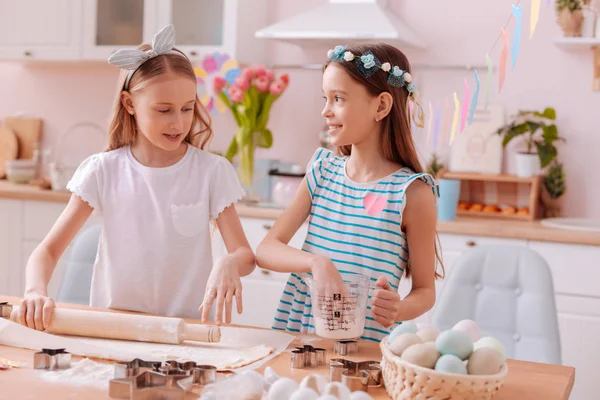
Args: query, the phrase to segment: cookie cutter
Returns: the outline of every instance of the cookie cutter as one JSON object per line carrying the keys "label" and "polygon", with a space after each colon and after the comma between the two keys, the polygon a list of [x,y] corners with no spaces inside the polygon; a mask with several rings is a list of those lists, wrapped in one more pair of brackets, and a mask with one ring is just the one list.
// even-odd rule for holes
{"label": "cookie cutter", "polygon": [[345,356],[351,354],[358,354],[358,345],[359,347],[358,341],[354,340],[343,340],[341,341],[336,341],[334,344],[334,353],[335,353],[341,356]]}
{"label": "cookie cutter", "polygon": [[129,362],[120,362],[115,364],[114,378],[109,383],[109,397],[116,399],[125,399],[138,400],[153,399],[176,400],[185,399],[193,394],[197,398],[202,387],[216,381],[217,367],[210,365],[199,365],[194,362],[179,363],[175,361],[159,362],[146,361],[139,359],[135,359]]}
{"label": "cookie cutter", "polygon": [[342,358],[330,359],[330,382],[340,382],[348,386],[351,391],[361,390],[367,392],[369,387],[378,387],[382,386],[382,369],[379,361],[370,361],[356,362]]}
{"label": "cookie cutter", "polygon": [[326,350],[322,348],[316,348],[310,345],[305,345],[297,347],[291,351],[291,369],[297,369],[324,366],[326,361]]}
{"label": "cookie cutter", "polygon": [[63,349],[42,349],[42,351],[34,353],[34,359],[33,363],[34,369],[58,370],[67,369],[71,368],[71,353],[65,351],[64,347]]}

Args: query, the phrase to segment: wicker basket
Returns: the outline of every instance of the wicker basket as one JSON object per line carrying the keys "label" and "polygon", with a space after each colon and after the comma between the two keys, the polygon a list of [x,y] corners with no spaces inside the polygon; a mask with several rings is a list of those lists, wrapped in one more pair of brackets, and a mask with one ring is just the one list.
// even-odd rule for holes
{"label": "wicker basket", "polygon": [[407,362],[394,355],[387,347],[387,337],[380,342],[382,354],[381,366],[386,389],[389,396],[395,400],[405,400],[409,399],[424,400],[488,400],[492,399],[502,386],[509,367],[505,364],[499,373],[492,375],[464,375],[440,373],[432,369],[421,367]]}

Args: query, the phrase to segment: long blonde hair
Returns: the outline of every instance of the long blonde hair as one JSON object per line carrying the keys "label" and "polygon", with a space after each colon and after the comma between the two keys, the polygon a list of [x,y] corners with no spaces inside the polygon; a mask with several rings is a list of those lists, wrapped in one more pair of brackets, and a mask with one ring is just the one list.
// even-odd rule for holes
{"label": "long blonde hair", "polygon": [[[109,129],[109,142],[107,152],[127,145],[131,145],[137,137],[139,130],[134,116],[128,113],[121,100],[121,93],[125,90],[132,93],[142,90],[150,84],[152,79],[164,73],[171,72],[196,81],[196,77],[192,66],[188,58],[181,51],[174,49],[182,54],[163,54],[148,60],[141,65],[133,74],[126,89],[123,88],[129,71],[122,69],[118,81],[117,93],[113,107],[113,115]],[[193,121],[190,129],[184,141],[203,150],[212,136],[211,118],[196,94]],[[151,46],[147,44],[141,44],[138,49],[144,51],[150,50]]]}
{"label": "long blonde hair", "polygon": [[[388,74],[380,71],[367,78],[356,66],[353,62],[342,61],[329,61],[324,66],[323,71],[333,62],[344,70],[353,80],[366,88],[369,94],[375,97],[384,92],[389,92],[393,99],[392,107],[387,117],[382,120],[381,133],[381,143],[383,154],[386,159],[402,166],[407,167],[416,173],[420,173],[424,171],[419,159],[412,136],[411,127],[411,118],[419,128],[423,126],[423,110],[415,95],[410,94],[405,87],[396,87],[388,84]],[[410,64],[407,58],[399,49],[384,43],[369,45],[358,45],[346,48],[354,55],[361,55],[369,50],[382,62],[387,62],[405,71],[412,72]],[[440,254],[438,250],[439,238],[435,235],[438,243],[434,243],[436,258],[441,267],[441,274],[436,271],[436,277],[440,278],[445,275],[445,271]],[[352,145],[338,147],[338,152],[342,155],[347,156],[351,154]],[[410,260],[406,270],[406,277],[410,276]],[[411,113],[409,105],[413,101],[413,112]]]}

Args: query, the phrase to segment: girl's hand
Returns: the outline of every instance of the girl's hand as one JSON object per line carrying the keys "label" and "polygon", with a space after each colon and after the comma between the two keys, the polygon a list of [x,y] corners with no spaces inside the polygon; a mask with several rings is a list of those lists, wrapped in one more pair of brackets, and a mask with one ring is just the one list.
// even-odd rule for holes
{"label": "girl's hand", "polygon": [[321,286],[327,284],[328,288],[332,289],[339,286],[345,289],[345,285],[341,275],[334,263],[329,258],[321,256],[316,256],[311,265],[311,270],[314,280],[320,284]]}
{"label": "girl's hand", "polygon": [[17,317],[19,323],[33,329],[42,331],[48,328],[52,319],[52,314],[55,304],[53,300],[48,297],[45,293],[37,292],[27,292],[23,300],[21,300]]}
{"label": "girl's hand", "polygon": [[376,285],[379,289],[375,291],[371,299],[372,309],[375,321],[387,328],[394,324],[397,320],[400,310],[401,299],[397,291],[392,289],[385,277],[382,276],[377,280]]}
{"label": "girl's hand", "polygon": [[216,261],[209,277],[203,302],[199,308],[202,313],[201,322],[207,322],[212,305],[216,300],[216,315],[215,317],[217,325],[221,325],[223,321],[223,309],[225,305],[225,323],[231,323],[231,315],[233,303],[233,298],[235,295],[238,315],[242,313],[242,287],[238,267],[232,261],[231,257],[223,256]]}

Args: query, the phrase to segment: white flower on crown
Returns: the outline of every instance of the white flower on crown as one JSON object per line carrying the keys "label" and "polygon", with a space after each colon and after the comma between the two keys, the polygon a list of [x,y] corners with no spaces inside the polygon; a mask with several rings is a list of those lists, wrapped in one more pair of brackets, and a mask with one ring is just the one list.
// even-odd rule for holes
{"label": "white flower on crown", "polygon": [[388,62],[386,62],[381,65],[381,69],[386,72],[389,72],[391,69],[391,64]]}
{"label": "white flower on crown", "polygon": [[328,50],[327,54],[328,58],[331,58],[333,54],[333,50],[331,49],[329,50]]}
{"label": "white flower on crown", "polygon": [[355,57],[353,53],[349,51],[346,51],[344,54],[344,59],[347,61],[353,61]]}
{"label": "white flower on crown", "polygon": [[406,72],[405,74],[404,72],[403,79],[405,83],[411,83],[412,78],[410,74],[411,73]]}

